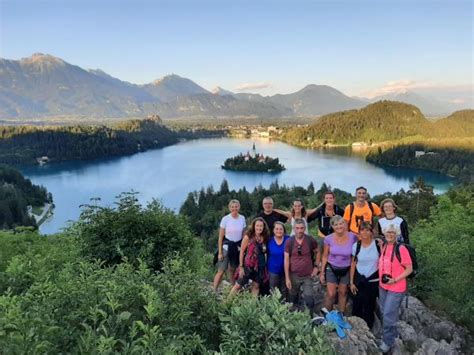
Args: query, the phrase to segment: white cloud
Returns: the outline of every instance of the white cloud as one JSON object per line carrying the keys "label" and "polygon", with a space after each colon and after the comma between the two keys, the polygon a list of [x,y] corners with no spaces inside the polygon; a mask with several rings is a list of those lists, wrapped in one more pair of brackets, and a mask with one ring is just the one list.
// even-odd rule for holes
{"label": "white cloud", "polygon": [[462,99],[457,98],[459,99],[454,99],[449,101],[450,103],[455,104],[464,104],[466,101]]}
{"label": "white cloud", "polygon": [[255,83],[242,83],[235,87],[236,92],[237,91],[256,90],[267,89],[272,87],[272,84],[263,82],[259,82]]}
{"label": "white cloud", "polygon": [[379,96],[395,93],[403,93],[411,90],[427,88],[432,88],[440,86],[430,82],[418,82],[413,80],[407,79],[401,79],[399,80],[388,81],[385,85],[378,89],[365,93],[364,96],[368,98],[373,98]]}

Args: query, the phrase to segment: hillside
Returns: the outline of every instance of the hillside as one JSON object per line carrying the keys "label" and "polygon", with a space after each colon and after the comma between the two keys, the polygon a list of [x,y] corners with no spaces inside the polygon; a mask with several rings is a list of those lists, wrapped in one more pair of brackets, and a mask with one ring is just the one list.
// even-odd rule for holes
{"label": "hillside", "polygon": [[427,129],[429,123],[421,112],[417,107],[407,104],[396,102],[386,101],[382,101],[377,103],[369,105],[359,110],[350,110],[326,115],[320,118],[315,124],[305,127],[291,129],[284,134],[282,138],[290,143],[308,146],[318,146],[326,144],[349,144],[361,141],[370,143],[398,139],[419,134]]}
{"label": "hillside", "polygon": [[0,229],[11,229],[18,226],[32,226],[36,227],[35,219],[28,214],[27,206],[41,206],[48,202],[52,202],[52,196],[47,192],[45,188],[41,186],[33,185],[30,180],[25,178],[19,171],[0,164]]}
{"label": "hillside", "polygon": [[156,119],[132,120],[118,123],[111,126],[89,126],[85,125],[69,126],[0,126],[0,162],[7,164],[36,164],[39,157],[47,156],[49,162],[55,162],[69,160],[85,160],[132,154],[140,151],[167,146],[178,142],[178,134],[170,130],[161,124],[161,120]]}

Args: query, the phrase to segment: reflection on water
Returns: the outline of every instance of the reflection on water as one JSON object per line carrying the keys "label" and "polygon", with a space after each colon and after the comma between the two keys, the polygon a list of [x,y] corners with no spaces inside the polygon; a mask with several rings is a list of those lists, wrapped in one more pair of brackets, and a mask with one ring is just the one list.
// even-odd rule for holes
{"label": "reflection on water", "polygon": [[[23,168],[24,174],[36,184],[43,185],[52,193],[56,207],[54,217],[40,227],[43,233],[54,233],[64,226],[68,220],[76,220],[80,213],[79,205],[89,203],[91,197],[101,197],[101,205],[110,205],[119,193],[132,190],[140,192],[139,197],[143,203],[155,198],[161,200],[165,206],[175,209],[179,208],[189,192],[211,185],[218,189],[223,179],[227,179],[231,189],[238,189],[244,186],[250,190],[259,185],[267,187],[278,178],[279,184],[307,186],[312,181],[317,188],[324,182],[333,187],[352,192],[359,185],[368,186],[370,194],[377,194],[389,191],[393,192],[408,187],[420,175],[424,177],[427,183],[434,185],[437,193],[445,191],[453,182],[451,178],[438,174],[419,170],[396,168],[383,168],[366,163],[362,156],[346,148],[312,150],[296,148],[280,142],[258,139],[242,139],[220,138],[189,141],[165,148],[145,152],[125,157],[84,162],[69,162],[60,164]],[[257,151],[273,157],[278,157],[287,169],[279,174],[252,173],[226,171],[220,168],[225,159],[250,149],[255,141]]]}

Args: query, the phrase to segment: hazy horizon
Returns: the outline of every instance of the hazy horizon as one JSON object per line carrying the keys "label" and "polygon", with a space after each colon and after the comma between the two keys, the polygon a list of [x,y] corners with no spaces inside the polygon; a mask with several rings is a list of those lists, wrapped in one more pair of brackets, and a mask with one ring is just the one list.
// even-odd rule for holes
{"label": "hazy horizon", "polygon": [[330,85],[350,96],[371,97],[404,90],[430,92],[472,90],[472,3],[468,1],[405,1],[311,2],[305,1],[252,3],[245,0],[237,3],[208,1],[149,2],[111,1],[60,1],[3,0],[0,5],[1,30],[0,43],[0,57],[17,60],[37,52],[50,54],[86,69],[100,69],[121,80],[139,84],[147,83],[172,73],[189,78],[210,91],[217,86],[236,92],[252,92],[264,95],[283,94],[297,91],[309,84]]}

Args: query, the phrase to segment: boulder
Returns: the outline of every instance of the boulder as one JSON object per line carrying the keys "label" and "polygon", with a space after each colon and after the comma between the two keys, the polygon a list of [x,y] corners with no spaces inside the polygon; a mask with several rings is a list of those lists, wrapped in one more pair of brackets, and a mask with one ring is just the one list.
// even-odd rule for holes
{"label": "boulder", "polygon": [[427,338],[423,343],[420,349],[414,355],[456,355],[460,353],[450,345],[446,341],[442,340],[439,342],[431,338]]}
{"label": "boulder", "polygon": [[370,331],[365,321],[360,318],[352,316],[347,318],[348,322],[352,325],[353,329],[349,330],[345,330],[347,336],[343,339],[340,339],[335,332],[329,334],[329,339],[338,354],[380,354],[380,352],[377,345],[375,336]]}
{"label": "boulder", "polygon": [[[424,305],[421,301],[414,297],[410,296],[408,298],[408,307],[406,307],[406,302],[402,302],[401,311],[401,323],[411,326],[418,335],[418,344],[428,344],[425,346],[434,347],[433,342],[426,343],[427,338],[430,338],[435,341],[438,342],[444,341],[444,344],[448,344],[450,348],[460,352],[466,344],[467,331],[463,328],[450,321],[441,318]],[[446,347],[442,347],[444,350]]]}
{"label": "boulder", "polygon": [[400,340],[403,342],[404,349],[412,353],[416,351],[420,346],[424,337],[420,337],[413,327],[407,323],[403,321],[399,321],[398,326]]}

